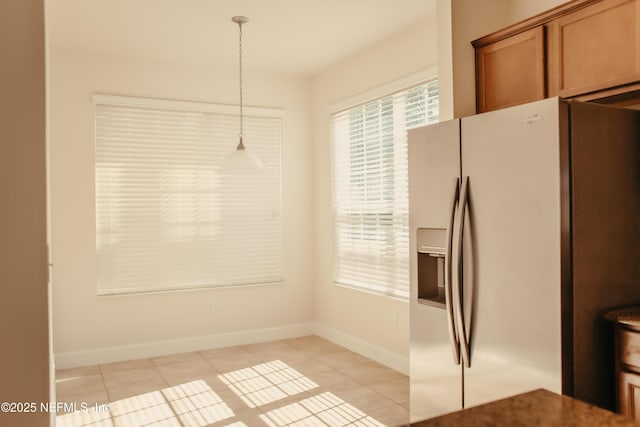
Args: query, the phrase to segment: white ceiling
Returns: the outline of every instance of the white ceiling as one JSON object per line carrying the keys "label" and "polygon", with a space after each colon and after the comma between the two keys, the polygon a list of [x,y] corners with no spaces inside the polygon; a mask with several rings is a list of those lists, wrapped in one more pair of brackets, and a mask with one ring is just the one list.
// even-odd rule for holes
{"label": "white ceiling", "polygon": [[226,67],[234,66],[238,59],[238,26],[229,19],[235,15],[245,15],[251,20],[243,28],[244,63],[246,67],[279,72],[312,74],[412,24],[435,12],[435,0],[47,0],[47,32],[51,46],[157,60]]}

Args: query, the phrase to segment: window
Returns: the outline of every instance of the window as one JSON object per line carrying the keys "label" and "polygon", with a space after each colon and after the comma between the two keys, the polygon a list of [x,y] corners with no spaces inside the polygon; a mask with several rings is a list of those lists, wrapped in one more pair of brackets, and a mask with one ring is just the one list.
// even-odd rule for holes
{"label": "window", "polygon": [[438,90],[437,79],[426,83],[335,113],[332,117],[333,184],[335,250],[334,262],[335,268],[334,278],[336,283],[404,299],[408,299],[409,291],[408,171],[406,129],[438,121]]}
{"label": "window", "polygon": [[263,162],[266,170],[258,175],[223,175],[217,172],[223,158],[236,147],[240,122],[236,108],[218,105],[95,95],[96,246],[98,295],[282,282],[282,245],[280,171],[281,110],[245,108],[245,143]]}

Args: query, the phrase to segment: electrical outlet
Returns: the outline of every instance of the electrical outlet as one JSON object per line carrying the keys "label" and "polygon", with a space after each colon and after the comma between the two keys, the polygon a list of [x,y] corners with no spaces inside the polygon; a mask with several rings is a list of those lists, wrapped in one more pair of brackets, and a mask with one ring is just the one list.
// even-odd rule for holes
{"label": "electrical outlet", "polygon": [[215,299],[213,295],[210,295],[207,300],[207,305],[208,311],[214,311],[215,307]]}

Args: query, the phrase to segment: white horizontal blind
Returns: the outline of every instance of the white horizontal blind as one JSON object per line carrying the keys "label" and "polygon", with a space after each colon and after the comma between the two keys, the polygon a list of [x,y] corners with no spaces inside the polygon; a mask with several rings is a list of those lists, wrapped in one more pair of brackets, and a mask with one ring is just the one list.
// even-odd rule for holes
{"label": "white horizontal blind", "polygon": [[223,175],[217,172],[221,162],[237,146],[239,129],[238,109],[225,106],[202,108],[204,104],[178,103],[117,97],[117,102],[110,102],[112,97],[97,97],[95,103],[96,223],[97,281],[98,295],[277,282],[282,281],[282,243],[280,173],[281,117],[245,116],[244,143],[264,163],[265,171],[258,175]]}
{"label": "white horizontal blind", "polygon": [[438,90],[437,79],[426,83],[337,113],[332,116],[333,183],[335,250],[335,281],[341,284],[400,298],[407,299],[409,294],[408,169],[406,129],[438,121]]}

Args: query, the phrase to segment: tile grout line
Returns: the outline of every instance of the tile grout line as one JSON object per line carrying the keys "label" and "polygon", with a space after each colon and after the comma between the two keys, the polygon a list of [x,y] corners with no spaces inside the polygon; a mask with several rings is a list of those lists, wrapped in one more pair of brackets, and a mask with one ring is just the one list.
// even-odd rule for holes
{"label": "tile grout line", "polygon": [[97,366],[100,373],[101,381],[102,379],[102,384],[107,395],[108,402],[111,403],[112,401],[111,394],[109,391],[109,390],[106,385],[106,381],[105,381],[103,372],[102,368],[100,364],[99,364],[95,366]]}

